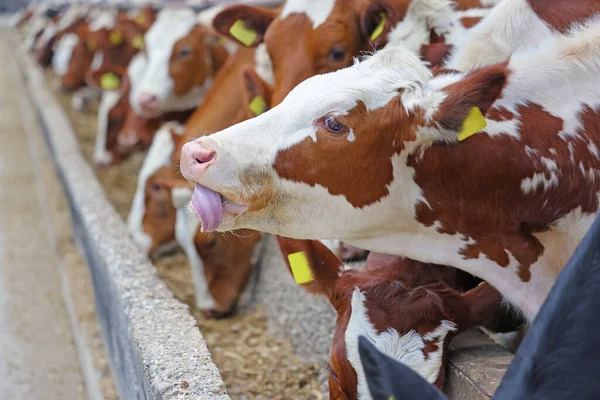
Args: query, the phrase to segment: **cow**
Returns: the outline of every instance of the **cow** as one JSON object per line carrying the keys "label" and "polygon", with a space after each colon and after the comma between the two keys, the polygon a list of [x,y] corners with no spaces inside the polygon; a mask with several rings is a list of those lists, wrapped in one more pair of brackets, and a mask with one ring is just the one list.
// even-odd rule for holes
{"label": "cow", "polygon": [[139,84],[134,87],[129,96],[130,105],[137,114],[147,118],[156,117],[166,112],[189,110],[198,106],[212,82],[212,78],[224,62],[228,55],[224,48],[213,41],[207,29],[199,23],[197,15],[190,9],[177,9],[165,8],[158,13],[156,21],[145,34],[143,50],[145,65]]}
{"label": "cow", "polygon": [[[599,372],[598,362],[593,350],[600,346],[595,329],[600,313],[599,303],[596,299],[596,294],[600,288],[599,262],[600,258],[600,221],[597,217],[586,237],[562,272],[505,375],[493,398],[498,400],[519,398],[528,399],[596,399],[600,394],[600,386],[595,378]],[[386,400],[390,398],[411,398],[427,400],[447,398],[410,369],[382,354],[363,336],[359,341],[359,351],[370,391],[374,400]]]}
{"label": "cow", "polygon": [[280,105],[258,117],[186,144],[182,151],[181,168],[183,176],[205,188],[196,192],[203,197],[190,203],[211,205],[197,212],[205,231],[248,228],[299,239],[337,238],[361,248],[459,268],[489,282],[532,321],[558,275],[589,226],[598,209],[600,139],[598,129],[599,80],[600,64],[598,59],[600,22],[596,19],[564,35],[552,36],[535,47],[516,51],[508,61],[466,73],[448,71],[435,77],[419,57],[401,47],[390,47],[344,70],[314,77],[297,86]]}
{"label": "cow", "polygon": [[[449,341],[458,333],[482,321],[501,307],[502,296],[488,284],[477,285],[471,275],[452,268],[421,263],[400,257],[371,253],[364,270],[350,270],[320,241],[300,241],[278,237],[278,244],[290,270],[299,273],[293,268],[308,267],[312,280],[302,284],[307,291],[325,296],[337,312],[336,326],[329,365],[329,384],[330,398],[365,399],[370,398],[358,351],[358,337],[363,334],[388,356],[407,365],[437,387],[442,388],[445,381],[445,368]],[[294,266],[292,262],[292,256],[301,256],[306,264]]]}
{"label": "cow", "polygon": [[254,71],[254,67],[260,71],[268,70],[268,66],[258,65],[254,49],[239,48],[230,57],[216,75],[214,84],[208,92],[203,103],[190,118],[184,129],[179,125],[170,124],[156,134],[139,176],[137,188],[128,219],[128,228],[141,248],[150,255],[169,247],[174,238],[184,250],[190,261],[196,296],[196,306],[208,318],[224,317],[232,313],[238,298],[245,286],[257,259],[261,234],[246,230],[237,233],[239,237],[224,237],[202,232],[185,207],[192,195],[188,182],[181,178],[178,168],[180,148],[189,138],[219,130],[232,124],[255,116],[267,110],[271,87],[262,78],[270,78]]}
{"label": "cow", "polygon": [[[404,26],[419,32],[423,31],[426,35],[417,35],[420,40],[429,40],[428,14],[422,17],[423,10],[430,12],[439,8],[438,3],[442,3],[451,16],[453,3],[446,0],[429,1],[421,0],[394,0],[373,2],[366,0],[288,0],[282,8],[276,10],[244,5],[236,5],[228,7],[215,16],[213,23],[215,30],[245,46],[254,47],[264,43],[273,62],[274,80],[274,89],[272,104],[276,105],[299,83],[311,76],[333,71],[349,66],[356,55],[387,43],[388,31],[406,16],[409,9],[409,18]],[[469,8],[480,5],[478,1],[461,0],[456,3],[459,9]],[[413,2],[421,7],[409,7]],[[382,21],[382,14],[387,19]]]}

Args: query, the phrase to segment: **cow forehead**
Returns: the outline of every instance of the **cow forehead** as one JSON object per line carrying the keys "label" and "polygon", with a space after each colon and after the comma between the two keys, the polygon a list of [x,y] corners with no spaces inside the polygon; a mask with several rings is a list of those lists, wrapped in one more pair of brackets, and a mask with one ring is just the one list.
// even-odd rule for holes
{"label": "cow forehead", "polygon": [[281,14],[281,19],[284,19],[291,14],[296,13],[305,14],[310,19],[313,24],[313,29],[315,29],[325,22],[333,10],[336,0],[287,0]]}
{"label": "cow forehead", "polygon": [[169,51],[168,57],[170,55],[170,51],[177,41],[189,34],[197,23],[197,20],[194,11],[187,9],[165,9],[160,12],[156,22],[148,31],[145,37],[146,47],[149,52],[154,52],[158,49]]}
{"label": "cow forehead", "polygon": [[362,102],[369,111],[383,107],[400,94],[400,90],[414,94],[420,92],[422,87],[431,79],[431,73],[421,61],[413,54],[404,48],[397,46],[382,50],[370,57],[345,69],[309,78],[291,91],[282,104],[284,107],[289,106],[296,108],[301,104],[308,106],[317,113],[328,112],[337,112],[343,114],[356,106],[357,102]]}

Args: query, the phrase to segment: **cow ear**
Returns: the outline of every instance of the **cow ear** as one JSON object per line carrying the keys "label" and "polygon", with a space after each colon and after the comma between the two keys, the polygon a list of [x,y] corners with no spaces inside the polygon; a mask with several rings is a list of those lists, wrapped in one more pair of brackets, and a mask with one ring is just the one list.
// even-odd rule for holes
{"label": "cow ear", "polygon": [[245,67],[242,71],[243,89],[244,87],[243,93],[244,103],[247,108],[248,114],[250,118],[260,115],[265,112],[270,108],[270,101],[274,89],[259,76],[253,67]]}
{"label": "cow ear", "polygon": [[263,8],[244,5],[235,5],[226,8],[215,16],[213,20],[213,28],[219,33],[247,47],[255,47],[263,41],[265,33],[268,27],[278,14],[277,10]]}
{"label": "cow ear", "polygon": [[294,277],[297,283],[301,284],[308,292],[326,295],[334,308],[338,309],[342,303],[343,295],[335,286],[343,271],[344,266],[341,260],[327,247],[319,241],[313,240],[299,240],[280,237],[277,237],[279,247],[288,268]]}
{"label": "cow ear", "polygon": [[501,94],[507,80],[507,72],[504,65],[496,65],[478,70],[469,74],[462,79],[441,89],[444,94],[444,100],[436,106],[436,110],[432,111],[433,121],[440,129],[439,135],[435,139],[451,142],[462,140],[483,129],[486,125],[484,117],[488,110]]}
{"label": "cow ear", "polygon": [[[486,282],[483,282],[476,287],[462,294],[462,297],[465,305],[469,312],[470,326],[481,323],[486,318],[496,311],[501,307],[502,301],[502,295],[493,287]],[[461,330],[469,328],[469,326],[460,326]]]}
{"label": "cow ear", "polygon": [[396,21],[396,11],[388,4],[386,0],[374,0],[367,6],[361,16],[361,29],[363,34],[372,48],[380,48],[386,45],[388,35],[393,28]]}

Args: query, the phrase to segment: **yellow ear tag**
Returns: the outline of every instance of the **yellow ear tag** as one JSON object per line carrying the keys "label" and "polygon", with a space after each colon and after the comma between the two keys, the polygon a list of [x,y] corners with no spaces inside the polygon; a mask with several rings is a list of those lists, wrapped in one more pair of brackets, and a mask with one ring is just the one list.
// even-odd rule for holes
{"label": "yellow ear tag", "polygon": [[135,22],[141,25],[142,24],[144,24],[145,20],[144,15],[142,14],[140,14],[135,18]]}
{"label": "yellow ear tag", "polygon": [[478,285],[477,287],[479,287],[486,283],[487,282],[483,281],[479,284]]}
{"label": "yellow ear tag", "polygon": [[291,267],[294,278],[297,284],[302,284],[310,282],[314,279],[311,272],[305,252],[299,252],[288,255],[288,259]]}
{"label": "yellow ear tag", "polygon": [[243,44],[248,47],[252,45],[255,41],[258,35],[254,29],[248,27],[244,21],[240,20],[236,20],[229,29],[229,33],[235,38]]}
{"label": "yellow ear tag", "polygon": [[372,33],[370,38],[371,40],[375,40],[382,34],[385,27],[386,21],[386,13],[384,12],[380,12],[379,16],[381,17],[380,21],[375,29]]}
{"label": "yellow ear tag", "polygon": [[122,37],[120,31],[116,30],[110,32],[110,43],[114,46],[120,45],[122,41]]}
{"label": "yellow ear tag", "polygon": [[266,102],[262,96],[257,96],[252,99],[252,100],[249,105],[249,108],[255,116],[261,115],[261,114],[265,112],[266,108],[267,107]]}
{"label": "yellow ear tag", "polygon": [[100,79],[101,87],[104,90],[115,90],[119,88],[120,86],[120,79],[113,73],[109,72],[103,74]]}
{"label": "yellow ear tag", "polygon": [[134,37],[131,44],[133,48],[138,49],[138,50],[143,48],[144,42],[144,38],[142,34],[138,34],[134,36]]}
{"label": "yellow ear tag", "polygon": [[475,134],[483,129],[487,126],[486,120],[478,107],[472,107],[469,112],[464,122],[461,130],[458,134],[458,140],[462,141]]}

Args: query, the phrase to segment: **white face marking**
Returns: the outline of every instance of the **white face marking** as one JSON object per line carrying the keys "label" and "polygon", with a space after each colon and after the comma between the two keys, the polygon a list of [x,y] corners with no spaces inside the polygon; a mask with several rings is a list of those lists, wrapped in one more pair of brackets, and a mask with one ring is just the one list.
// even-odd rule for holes
{"label": "white face marking", "polygon": [[255,51],[255,69],[260,78],[268,84],[274,85],[274,77],[272,61],[268,53],[267,48],[265,43],[260,43],[257,47]]}
{"label": "white face marking", "polygon": [[98,31],[104,28],[108,29],[112,29],[116,24],[116,16],[114,12],[108,11],[103,11],[98,14],[92,21],[89,26],[90,31],[95,32],[93,31]]}
{"label": "white face marking", "polygon": [[191,188],[172,188],[172,194],[173,204],[177,211],[175,231],[176,240],[183,249],[190,263],[194,288],[196,303],[196,307],[201,310],[207,310],[214,309],[216,304],[209,290],[204,271],[204,266],[203,261],[197,251],[194,241],[194,239],[199,227],[199,221],[187,208],[193,194]]}
{"label": "white face marking", "polygon": [[316,29],[327,20],[333,9],[336,0],[287,0],[281,13],[281,20],[287,18],[290,14],[297,13],[305,14],[313,23],[313,29]]}
{"label": "white face marking", "polygon": [[146,93],[157,97],[162,112],[191,109],[199,104],[210,84],[208,78],[203,85],[195,87],[188,93],[181,97],[175,97],[174,92],[175,83],[169,71],[169,64],[175,43],[189,34],[197,23],[196,14],[190,9],[163,9],[158,15],[156,21],[145,36],[145,43],[147,56],[145,68],[139,79],[139,85],[131,91],[130,102],[134,110],[139,114],[143,114],[143,110],[139,104],[138,97],[140,93]]}
{"label": "white face marking", "polygon": [[95,71],[99,70],[102,65],[104,58],[104,53],[100,51],[99,51],[95,53],[95,54],[90,67],[94,71]]}
{"label": "white face marking", "polygon": [[108,116],[110,111],[118,102],[122,95],[119,91],[103,91],[101,100],[98,111],[97,129],[97,133],[94,150],[94,162],[100,165],[110,165],[113,157],[111,153],[106,149],[106,145],[108,125]]}
{"label": "white face marking", "polygon": [[144,201],[146,181],[154,172],[163,167],[171,165],[171,156],[175,147],[171,134],[172,129],[178,134],[183,134],[183,126],[176,122],[168,122],[159,129],[155,135],[139,174],[136,190],[132,203],[127,223],[128,229],[143,250],[148,252],[152,244],[152,240],[148,234],[143,231],[143,219],[145,212],[145,201]]}
{"label": "white face marking", "polygon": [[57,34],[58,30],[56,24],[50,22],[43,31],[36,45],[37,48],[42,48]]}
{"label": "white face marking", "polygon": [[[445,320],[441,321],[440,326],[423,337],[413,330],[401,336],[395,329],[391,328],[382,333],[378,333],[368,317],[365,305],[365,296],[359,289],[355,289],[352,296],[351,305],[351,316],[345,333],[346,351],[348,360],[356,371],[358,380],[357,391],[359,400],[368,400],[372,399],[368,388],[364,371],[358,350],[358,336],[364,336],[375,345],[378,350],[393,359],[409,367],[431,383],[435,382],[439,374],[442,365],[443,343],[448,333],[457,330],[456,326],[453,322]],[[438,349],[430,353],[426,360],[423,351],[427,341],[433,341]]]}
{"label": "white face marking", "polygon": [[79,35],[72,33],[64,34],[54,48],[54,55],[52,61],[53,68],[55,72],[58,77],[63,77],[68,71],[69,64],[72,57],[73,50],[78,44],[80,40]]}

